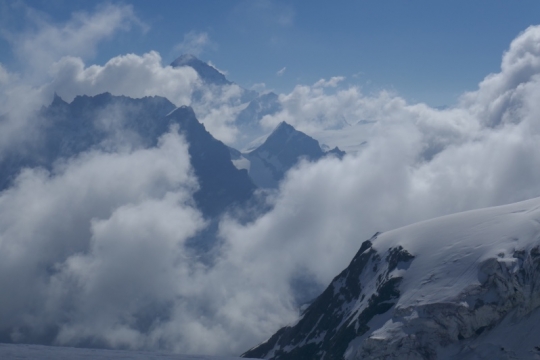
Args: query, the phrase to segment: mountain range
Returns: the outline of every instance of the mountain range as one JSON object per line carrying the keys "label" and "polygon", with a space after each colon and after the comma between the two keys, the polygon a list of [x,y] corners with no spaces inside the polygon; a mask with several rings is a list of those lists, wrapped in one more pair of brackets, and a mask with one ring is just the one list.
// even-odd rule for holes
{"label": "mountain range", "polygon": [[[61,97],[55,94],[52,103],[37,114],[41,135],[39,139],[23,151],[10,152],[0,160],[0,190],[8,187],[23,167],[42,167],[51,171],[58,160],[72,157],[92,149],[115,150],[110,148],[121,146],[155,147],[159,137],[169,130],[172,125],[177,124],[189,143],[189,153],[192,166],[201,188],[193,195],[198,207],[209,218],[218,216],[231,207],[244,204],[251,199],[256,188],[275,188],[286,172],[302,159],[316,161],[325,155],[317,141],[287,124],[280,124],[262,145],[246,153],[230,148],[212,136],[198,120],[192,108],[185,106],[178,108],[166,98],[157,96],[136,99],[104,93],[94,96],[78,96],[70,103],[65,102]],[[252,99],[238,116],[239,128],[252,129],[248,141],[261,134],[258,120],[263,116],[279,110],[277,95],[270,93],[260,95],[253,91],[244,89],[247,98]],[[220,87],[234,84],[215,68],[191,55],[184,55],[174,61],[171,66],[191,66],[199,75],[204,83]],[[341,157],[344,153],[338,150],[336,154]]]}

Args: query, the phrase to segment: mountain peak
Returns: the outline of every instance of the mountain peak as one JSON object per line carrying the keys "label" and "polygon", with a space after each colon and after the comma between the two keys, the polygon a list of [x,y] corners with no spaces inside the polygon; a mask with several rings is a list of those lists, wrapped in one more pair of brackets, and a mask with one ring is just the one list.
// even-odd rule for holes
{"label": "mountain peak", "polygon": [[278,124],[278,126],[274,129],[273,133],[285,132],[289,133],[293,131],[297,131],[293,126],[284,121],[283,121]]}
{"label": "mountain peak", "polygon": [[51,104],[51,106],[58,106],[67,105],[68,103],[61,98],[55,91],[54,94],[53,100]]}
{"label": "mountain peak", "polygon": [[214,67],[203,61],[199,59],[195,56],[191,54],[183,54],[171,63],[171,67],[175,67],[188,66],[194,69],[198,74],[201,79],[206,83],[217,85],[228,85],[232,84],[223,74]]}
{"label": "mountain peak", "polygon": [[182,54],[181,56],[174,60],[171,64],[171,66],[175,67],[177,66],[181,66],[185,65],[190,66],[191,63],[198,62],[203,62],[194,55],[190,54]]}
{"label": "mountain peak", "polygon": [[318,141],[299,131],[283,120],[268,137],[265,142],[254,150],[245,155],[251,162],[249,174],[258,186],[265,188],[269,188],[276,187],[287,171],[297,164],[300,159],[304,158],[310,161],[316,161],[324,156]]}

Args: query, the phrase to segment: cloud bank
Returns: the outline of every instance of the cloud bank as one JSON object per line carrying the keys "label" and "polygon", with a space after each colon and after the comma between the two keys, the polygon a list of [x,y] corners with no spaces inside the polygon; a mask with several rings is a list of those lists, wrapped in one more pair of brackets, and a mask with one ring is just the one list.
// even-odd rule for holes
{"label": "cloud bank", "polygon": [[[296,319],[299,295],[314,294],[345,266],[362,241],[377,231],[385,231],[420,220],[464,210],[508,203],[540,195],[540,102],[540,27],[529,27],[513,41],[503,58],[500,72],[488,75],[474,92],[466,93],[454,107],[441,111],[422,104],[410,104],[391,92],[366,95],[359,88],[341,86],[342,77],[297,86],[291,93],[279,95],[284,110],[261,120],[269,128],[284,120],[309,133],[333,132],[335,141],[361,130],[367,143],[341,160],[329,157],[314,164],[303,162],[289,173],[276,194],[268,199],[272,210],[249,224],[241,223],[231,214],[220,221],[220,241],[211,264],[202,261],[185,242],[207,226],[191,197],[198,185],[191,169],[185,141],[175,128],[164,134],[156,147],[113,147],[88,151],[68,159],[59,159],[51,172],[38,168],[23,169],[11,187],[0,191],[0,287],[7,290],[0,299],[0,340],[127,348],[163,349],[186,353],[238,354],[268,337],[279,327]],[[55,50],[47,78],[38,84],[0,65],[0,99],[10,115],[0,121],[0,153],[20,150],[28,140],[39,136],[40,127],[31,110],[47,103],[54,90],[67,99],[82,93],[93,95],[104,91],[129,96],[162,95],[181,106],[201,84],[192,69],[163,67],[158,53],[119,55],[102,66],[85,65],[83,53],[65,53]],[[211,104],[201,116],[217,130],[221,124],[234,133],[234,114],[238,109],[239,87],[203,93],[201,103]],[[62,34],[62,26],[45,25],[43,33]],[[79,30],[93,32],[74,17]],[[129,17],[119,17],[114,24],[123,24]],[[373,123],[355,125],[364,120]]]}

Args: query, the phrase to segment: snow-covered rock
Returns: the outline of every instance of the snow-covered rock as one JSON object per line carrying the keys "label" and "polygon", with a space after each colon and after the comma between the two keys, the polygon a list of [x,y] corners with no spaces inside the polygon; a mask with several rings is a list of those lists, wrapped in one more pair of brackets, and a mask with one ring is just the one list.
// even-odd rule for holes
{"label": "snow-covered rock", "polygon": [[283,328],[264,343],[246,352],[244,356],[273,359],[514,359],[540,359],[540,240],[540,198],[514,204],[460,213],[415,224],[375,236],[363,244],[351,263],[305,311],[297,323]]}

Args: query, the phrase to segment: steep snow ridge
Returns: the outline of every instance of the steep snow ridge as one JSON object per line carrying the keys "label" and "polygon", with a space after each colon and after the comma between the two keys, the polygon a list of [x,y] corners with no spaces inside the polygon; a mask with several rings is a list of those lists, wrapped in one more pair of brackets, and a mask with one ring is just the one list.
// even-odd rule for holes
{"label": "steep snow ridge", "polygon": [[333,359],[447,359],[540,358],[540,340],[535,336],[540,330],[540,322],[533,320],[540,318],[540,197],[519,203],[461,213],[419,223],[375,236],[364,243],[350,264],[308,308],[296,324],[281,329],[265,343],[246,352],[245,356],[278,359],[316,358]]}
{"label": "steep snow ridge", "polygon": [[533,247],[540,245],[540,198],[509,205],[465,212],[415,224],[380,235],[373,247],[378,251],[401,245],[417,257],[407,271],[401,287],[401,295],[397,307],[435,303],[450,299],[461,293],[470,285],[479,285],[481,280],[478,275],[478,266],[490,259],[496,259],[501,264],[517,264],[517,259],[513,257],[515,252],[519,250],[530,252]]}
{"label": "steep snow ridge", "polygon": [[[445,359],[480,358],[487,359],[511,356],[518,358],[538,358],[540,341],[529,336],[540,329],[540,325],[533,323],[528,326],[515,326],[521,322],[526,323],[529,317],[537,317],[540,300],[540,199],[533,199],[515,204],[457,214],[413,225],[384,234],[375,242],[373,248],[379,251],[401,244],[412,252],[416,257],[404,275],[400,290],[400,297],[393,311],[392,318],[348,350],[346,358],[353,359],[371,358],[376,359],[397,355],[409,359]],[[514,340],[508,339],[511,329],[521,329],[518,335],[513,334]]]}

